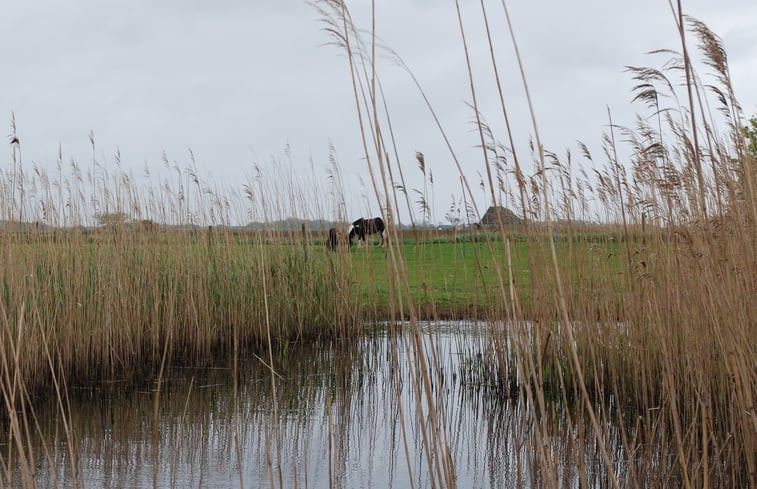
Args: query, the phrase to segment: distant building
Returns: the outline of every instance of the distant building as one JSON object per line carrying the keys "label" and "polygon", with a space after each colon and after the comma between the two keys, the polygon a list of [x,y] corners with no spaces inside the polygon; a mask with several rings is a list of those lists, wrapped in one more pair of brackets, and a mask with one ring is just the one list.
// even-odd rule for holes
{"label": "distant building", "polygon": [[504,207],[498,206],[490,206],[487,210],[480,222],[481,227],[486,228],[492,228],[498,226],[498,222],[501,221],[504,225],[521,224],[523,223],[523,219],[519,217],[512,211]]}

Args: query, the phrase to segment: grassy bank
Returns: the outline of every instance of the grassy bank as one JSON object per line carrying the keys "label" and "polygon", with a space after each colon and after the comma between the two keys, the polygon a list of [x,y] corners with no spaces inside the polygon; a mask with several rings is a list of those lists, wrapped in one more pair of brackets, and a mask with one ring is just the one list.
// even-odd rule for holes
{"label": "grassy bank", "polygon": [[[238,349],[264,350],[269,338],[274,347],[318,337],[349,337],[359,332],[365,322],[390,319],[397,307],[391,291],[394,272],[385,249],[374,246],[354,247],[347,253],[330,253],[320,234],[245,232],[208,228],[191,231],[162,231],[126,228],[111,228],[1,233],[0,300],[3,322],[4,367],[16,372],[30,390],[52,381],[51,370],[67,378],[90,381],[123,378],[137,379],[158,369],[163,359],[201,364],[215,355],[227,355]],[[477,233],[453,236],[440,233],[408,234],[397,237],[407,272],[410,297],[423,319],[476,318],[495,319],[505,314],[497,276],[507,275],[504,244],[493,234]],[[577,286],[621,274],[618,242],[580,238],[568,243],[566,235],[559,235],[559,248],[568,276],[573,276]],[[540,303],[550,294],[544,268],[529,265],[547,260],[545,243],[522,236],[511,245],[513,279],[525,312],[536,318]],[[602,284],[604,293],[620,305],[617,285]]]}

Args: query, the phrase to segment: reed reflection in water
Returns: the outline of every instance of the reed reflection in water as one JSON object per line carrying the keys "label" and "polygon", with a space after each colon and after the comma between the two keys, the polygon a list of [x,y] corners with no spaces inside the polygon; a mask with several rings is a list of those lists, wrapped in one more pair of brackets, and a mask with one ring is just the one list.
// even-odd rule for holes
{"label": "reed reflection in water", "polygon": [[[383,324],[365,338],[349,345],[329,343],[294,347],[274,359],[275,398],[270,370],[260,358],[241,359],[237,372],[225,365],[203,368],[173,368],[163,381],[157,404],[154,389],[134,389],[115,383],[109,387],[72,387],[70,422],[75,454],[67,448],[62,420],[54,407],[37,410],[44,439],[36,450],[36,482],[39,487],[303,487],[316,488],[339,487],[430,487],[433,483],[428,474],[427,451],[438,450],[423,437],[428,420],[421,418],[414,382],[413,355],[404,325],[393,328]],[[486,349],[485,327],[479,323],[425,323],[422,336],[429,361],[436,406],[443,418],[458,487],[540,487],[539,474],[532,469],[536,445],[530,426],[532,414],[519,396],[512,397],[474,380],[479,357]],[[578,486],[578,470],[589,472],[588,479],[595,488],[608,484],[600,472],[599,455],[586,440],[584,425],[568,428],[556,417],[550,451],[558,456],[559,478],[568,486]],[[11,487],[21,487],[21,477],[14,475]]]}

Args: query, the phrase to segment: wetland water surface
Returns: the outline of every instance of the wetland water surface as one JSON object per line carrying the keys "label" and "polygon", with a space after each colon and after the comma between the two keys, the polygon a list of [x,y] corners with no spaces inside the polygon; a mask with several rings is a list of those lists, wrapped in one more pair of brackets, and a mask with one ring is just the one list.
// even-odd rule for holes
{"label": "wetland water surface", "polygon": [[[274,358],[274,382],[266,358],[241,358],[235,373],[231,362],[209,368],[174,368],[164,377],[158,398],[155,389],[138,389],[116,383],[109,389],[71,386],[70,411],[67,425],[75,436],[67,443],[65,423],[54,405],[37,411],[45,443],[38,443],[32,463],[34,480],[39,487],[302,487],[317,488],[340,487],[430,487],[428,459],[441,453],[433,435],[427,397],[414,389],[420,377],[406,324],[398,335],[383,327],[350,345],[320,344],[294,348]],[[486,337],[483,325],[468,323],[435,323],[422,325],[422,345],[428,362],[438,364],[429,377],[438,420],[446,427],[440,434],[449,446],[457,487],[539,487],[538,475],[531,469],[538,443],[533,436],[527,404],[473,381]],[[577,488],[577,467],[601,467],[593,451],[577,448],[574,439],[583,429],[556,428],[559,435],[548,440],[561,481]],[[23,476],[14,470],[10,487],[23,487]],[[602,486],[600,471],[588,476],[593,485]]]}

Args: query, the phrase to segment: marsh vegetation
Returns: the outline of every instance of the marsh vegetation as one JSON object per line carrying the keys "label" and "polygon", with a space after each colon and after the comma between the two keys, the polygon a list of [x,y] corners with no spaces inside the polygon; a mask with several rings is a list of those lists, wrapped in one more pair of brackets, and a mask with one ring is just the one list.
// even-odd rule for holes
{"label": "marsh vegetation", "polygon": [[[137,478],[159,486],[203,483],[209,474],[231,485],[340,486],[391,481],[425,487],[485,486],[540,487],[757,487],[757,206],[755,150],[730,82],[725,52],[719,39],[701,23],[674,11],[682,46],[662,68],[631,67],[628,74],[638,83],[632,96],[642,112],[632,128],[609,124],[601,161],[580,144],[578,157],[549,152],[542,144],[534,117],[532,154],[520,156],[508,131],[500,139],[480,116],[474,90],[470,94],[481,140],[483,188],[495,206],[506,197],[522,220],[517,226],[500,220],[484,230],[399,231],[401,210],[416,211],[402,180],[403,164],[395,154],[374,58],[376,38],[354,26],[344,3],[329,0],[316,3],[334,43],[346,54],[374,190],[388,225],[388,246],[328,251],[325,231],[244,230],[230,225],[240,216],[269,221],[293,215],[349,220],[323,211],[341,206],[338,166],[332,162],[334,188],[325,194],[289,176],[259,174],[239,191],[217,188],[199,178],[192,162],[143,189],[119,168],[93,159],[91,172],[59,156],[56,170],[25,171],[15,125],[11,141],[11,165],[0,174],[2,228],[0,238],[0,391],[3,397],[0,484],[19,487],[88,485],[83,474]],[[449,212],[477,223],[481,214],[472,204]],[[474,194],[450,146],[466,196]],[[475,327],[451,327],[448,320],[476,320]],[[705,85],[695,68],[704,64],[713,83]],[[180,373],[183,369],[220,367],[209,374]],[[228,395],[218,399],[209,386],[221,383]],[[537,168],[530,177],[522,168],[527,159]],[[587,224],[598,207],[603,222]],[[422,154],[411,165],[425,173]],[[368,333],[381,323],[380,341]],[[484,9],[482,31],[491,29]],[[500,116],[508,120],[503,96]],[[501,73],[492,56],[491,73]],[[423,213],[430,199],[420,198]]]}

